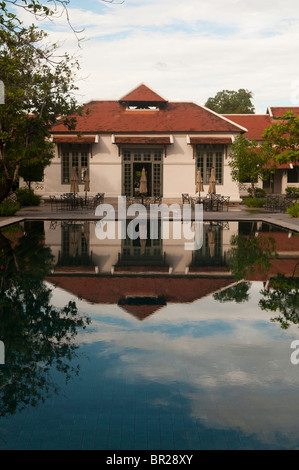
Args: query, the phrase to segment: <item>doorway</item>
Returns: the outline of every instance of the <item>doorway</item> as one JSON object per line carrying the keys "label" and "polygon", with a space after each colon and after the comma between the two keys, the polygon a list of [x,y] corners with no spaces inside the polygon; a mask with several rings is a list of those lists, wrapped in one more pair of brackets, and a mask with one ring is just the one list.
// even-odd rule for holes
{"label": "doorway", "polygon": [[147,182],[147,196],[163,196],[162,179],[163,149],[129,149],[124,148],[122,151],[122,195],[129,196],[138,196],[140,192],[139,188],[142,169],[144,168],[145,170]]}

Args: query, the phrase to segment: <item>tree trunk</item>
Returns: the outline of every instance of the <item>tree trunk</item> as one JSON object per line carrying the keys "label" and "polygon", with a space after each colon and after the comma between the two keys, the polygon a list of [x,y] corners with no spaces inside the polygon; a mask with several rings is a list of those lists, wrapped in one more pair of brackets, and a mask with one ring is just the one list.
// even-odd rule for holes
{"label": "tree trunk", "polygon": [[13,180],[11,179],[7,180],[6,178],[4,182],[0,184],[0,203],[9,195],[12,189],[13,185]]}
{"label": "tree trunk", "polygon": [[255,198],[256,196],[255,187],[255,183],[252,182],[251,184],[252,192],[252,197]]}

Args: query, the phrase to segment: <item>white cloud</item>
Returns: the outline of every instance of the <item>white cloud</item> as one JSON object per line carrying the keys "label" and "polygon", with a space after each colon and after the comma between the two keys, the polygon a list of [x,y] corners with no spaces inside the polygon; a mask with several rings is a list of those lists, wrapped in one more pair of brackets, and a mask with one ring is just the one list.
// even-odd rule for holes
{"label": "white cloud", "polygon": [[[83,76],[88,78],[79,84],[81,96],[80,100],[85,102],[91,99],[118,99],[143,81],[168,100],[185,100],[204,104],[209,96],[214,96],[219,90],[246,88],[253,92],[257,112],[265,112],[268,105],[297,104],[294,99],[297,95],[293,88],[294,79],[298,77],[299,9],[297,0],[287,0],[283,3],[279,0],[253,0],[246,2],[239,0],[208,0],[190,0],[186,3],[179,0],[151,0],[139,1],[127,0],[122,4],[109,5],[99,1],[99,8],[94,8],[95,3],[86,1],[84,9],[74,0],[70,4],[69,14],[74,27],[85,28],[85,38],[80,51]],[[56,22],[51,34],[53,40],[63,40],[65,48],[78,52],[76,40],[61,18]]]}

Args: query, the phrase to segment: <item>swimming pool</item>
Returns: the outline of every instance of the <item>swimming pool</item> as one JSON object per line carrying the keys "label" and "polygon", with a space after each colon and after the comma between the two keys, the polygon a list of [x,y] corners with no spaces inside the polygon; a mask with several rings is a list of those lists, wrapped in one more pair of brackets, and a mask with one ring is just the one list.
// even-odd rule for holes
{"label": "swimming pool", "polygon": [[299,447],[298,404],[299,378],[296,350],[291,348],[292,342],[298,340],[299,286],[297,272],[299,257],[299,238],[297,234],[257,222],[227,222],[207,223],[204,228],[202,249],[188,253],[177,240],[147,239],[143,245],[139,240],[97,240],[95,222],[28,221],[0,230],[1,259],[0,339],[5,347],[5,363],[0,365],[1,416],[0,421],[0,449],[97,449],[112,450],[273,449],[295,449]]}

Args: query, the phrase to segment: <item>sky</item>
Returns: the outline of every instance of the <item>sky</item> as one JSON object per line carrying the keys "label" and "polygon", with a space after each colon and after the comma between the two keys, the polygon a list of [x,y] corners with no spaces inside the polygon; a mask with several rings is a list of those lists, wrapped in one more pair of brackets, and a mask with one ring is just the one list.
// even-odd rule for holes
{"label": "sky", "polygon": [[[123,0],[115,0],[113,4],[100,0],[70,0],[68,11],[72,27],[85,30],[79,37],[86,38],[78,44],[75,36],[63,16],[52,23],[44,22],[39,26],[49,31],[51,40],[60,42],[63,50],[78,55],[81,67],[78,100],[82,104],[94,99],[118,100],[143,82],[168,101],[191,101],[202,105],[219,91],[245,88],[253,93],[252,101],[258,114],[265,113],[268,106],[299,106],[299,0],[194,0]],[[24,22],[28,21],[28,17],[23,16]]]}

